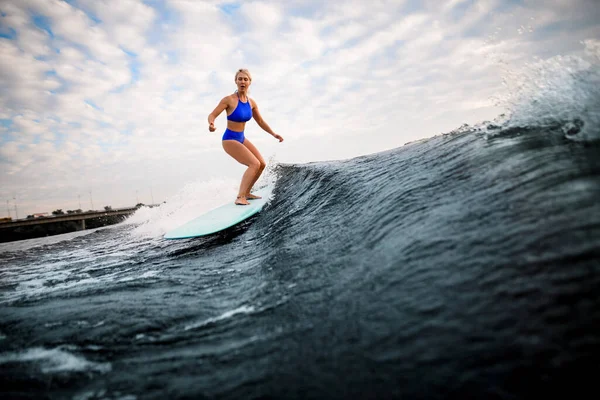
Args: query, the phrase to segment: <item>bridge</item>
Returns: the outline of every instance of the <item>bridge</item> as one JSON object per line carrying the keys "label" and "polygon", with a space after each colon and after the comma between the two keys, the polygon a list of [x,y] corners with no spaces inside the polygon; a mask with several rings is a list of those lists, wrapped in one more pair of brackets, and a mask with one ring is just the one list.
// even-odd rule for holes
{"label": "bridge", "polygon": [[127,216],[132,214],[139,208],[135,207],[129,208],[122,208],[99,211],[91,211],[59,215],[55,215],[44,217],[39,217],[0,223],[0,229],[20,227],[23,226],[38,225],[69,221],[81,221],[81,230],[86,230],[85,221],[94,218],[112,216]]}

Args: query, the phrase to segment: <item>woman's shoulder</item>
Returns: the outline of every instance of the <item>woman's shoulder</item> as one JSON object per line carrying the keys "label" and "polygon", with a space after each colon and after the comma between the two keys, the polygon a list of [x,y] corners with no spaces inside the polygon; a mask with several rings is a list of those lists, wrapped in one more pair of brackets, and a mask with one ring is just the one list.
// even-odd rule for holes
{"label": "woman's shoulder", "polygon": [[221,103],[226,103],[224,104],[230,105],[235,101],[233,100],[237,100],[237,97],[234,95],[236,94],[225,95],[221,100]]}

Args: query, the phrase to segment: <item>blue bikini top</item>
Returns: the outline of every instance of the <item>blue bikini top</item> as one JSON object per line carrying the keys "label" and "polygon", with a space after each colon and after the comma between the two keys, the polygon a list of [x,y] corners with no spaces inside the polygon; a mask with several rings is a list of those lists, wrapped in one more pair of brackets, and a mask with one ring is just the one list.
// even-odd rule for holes
{"label": "blue bikini top", "polygon": [[251,103],[248,97],[246,103],[242,102],[238,95],[238,103],[235,109],[231,114],[227,116],[227,120],[238,122],[245,122],[249,121],[252,117],[252,112]]}

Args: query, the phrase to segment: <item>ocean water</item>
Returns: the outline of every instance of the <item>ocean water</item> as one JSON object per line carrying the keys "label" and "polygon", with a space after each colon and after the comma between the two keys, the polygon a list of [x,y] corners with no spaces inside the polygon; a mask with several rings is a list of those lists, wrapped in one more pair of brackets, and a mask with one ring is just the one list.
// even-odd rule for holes
{"label": "ocean water", "polygon": [[507,82],[515,86],[503,100],[507,115],[384,152],[341,161],[273,165],[260,184],[272,189],[270,201],[263,211],[241,225],[210,237],[168,242],[161,237],[166,231],[231,198],[238,181],[193,182],[158,208],[143,208],[122,224],[95,230],[0,245],[0,396],[12,399],[110,399],[295,398],[512,399],[554,396],[576,398],[594,397],[600,354],[600,78],[597,63],[571,58],[557,58]]}

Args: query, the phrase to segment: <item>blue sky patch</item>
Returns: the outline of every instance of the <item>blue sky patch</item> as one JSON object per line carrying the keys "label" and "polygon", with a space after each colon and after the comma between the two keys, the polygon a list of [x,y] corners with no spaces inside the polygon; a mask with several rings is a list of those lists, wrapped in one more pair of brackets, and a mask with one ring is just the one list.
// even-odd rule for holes
{"label": "blue sky patch", "polygon": [[85,103],[89,105],[93,108],[100,111],[103,111],[100,107],[90,100],[86,98]]}
{"label": "blue sky patch", "polygon": [[137,54],[134,52],[129,50],[122,46],[120,46],[120,49],[124,52],[130,57],[137,57]]}
{"label": "blue sky patch", "polygon": [[343,48],[351,48],[355,46],[360,43],[363,39],[363,37],[354,37],[343,42],[340,47]]}
{"label": "blue sky patch", "polygon": [[39,56],[35,56],[34,58],[35,60],[44,62],[51,61],[52,59],[52,57],[43,55]]}
{"label": "blue sky patch", "polygon": [[140,76],[140,73],[141,63],[139,62],[137,54],[124,48],[120,46],[122,51],[123,51],[128,55],[129,61],[129,69],[131,73],[131,79],[130,84],[132,84],[138,81]]}
{"label": "blue sky patch", "polygon": [[81,3],[77,0],[63,0],[63,1],[71,6],[84,12],[88,18],[94,22],[94,23],[98,24],[102,23],[102,20],[94,13],[90,10],[86,9],[85,4],[79,4]]}
{"label": "blue sky patch", "polygon": [[15,139],[14,135],[10,132],[1,132],[0,135],[0,144],[5,144],[14,141]]}
{"label": "blue sky patch", "polygon": [[168,32],[174,29],[172,28],[181,26],[183,22],[179,13],[175,10],[169,7],[167,3],[163,0],[145,0],[144,4],[153,8],[155,12],[156,17],[153,24],[148,30],[146,39],[150,45],[154,45],[168,41]]}
{"label": "blue sky patch", "polygon": [[239,9],[241,5],[238,3],[224,3],[219,6],[219,7],[224,13],[228,15],[232,15]]}
{"label": "blue sky patch", "polygon": [[168,63],[171,64],[175,64],[179,63],[180,59],[179,53],[177,51],[171,50],[173,51],[167,51],[162,54],[165,54],[167,57]]}
{"label": "blue sky patch", "polygon": [[137,54],[122,48],[121,49],[129,56],[129,61],[128,65],[131,76],[130,82],[122,85],[110,91],[112,93],[120,93],[124,91],[128,87],[136,83],[140,78],[140,71],[142,65],[138,59]]}
{"label": "blue sky patch", "polygon": [[88,18],[96,24],[98,24],[102,23],[102,20],[93,12],[85,7],[85,4],[80,4],[75,0],[64,0],[64,1],[72,6],[72,7],[77,8],[84,12]]}
{"label": "blue sky patch", "polygon": [[103,121],[96,121],[97,126],[100,128],[112,128],[113,126],[113,125],[107,122]]}
{"label": "blue sky patch", "polygon": [[453,7],[449,14],[450,17],[452,21],[457,22],[461,20],[465,15],[468,9],[472,6],[473,6],[474,0],[470,0],[463,3],[457,5]]}
{"label": "blue sky patch", "polygon": [[38,14],[36,14],[32,16],[32,22],[33,22],[35,26],[44,31],[52,38],[54,38],[54,34],[51,29],[50,19],[48,17]]}
{"label": "blue sky patch", "polygon": [[131,74],[131,82],[132,84],[138,81],[140,77],[140,67],[141,65],[137,58],[134,58],[130,60],[129,67]]}
{"label": "blue sky patch", "polygon": [[408,0],[403,6],[400,12],[404,15],[410,14],[418,12],[425,10],[422,0]]}
{"label": "blue sky patch", "polygon": [[55,137],[54,143],[55,147],[55,148],[59,149],[66,141],[68,137],[68,135],[64,133],[53,130],[52,132],[54,133]]}
{"label": "blue sky patch", "polygon": [[59,82],[61,84],[58,88],[50,90],[50,93],[55,94],[62,93],[68,90],[69,88],[69,83],[62,77],[57,74],[55,70],[48,70],[44,72],[44,74],[47,78],[51,78]]}
{"label": "blue sky patch", "polygon": [[13,39],[15,39],[17,36],[15,29],[11,28],[6,29],[0,25],[0,38]]}

